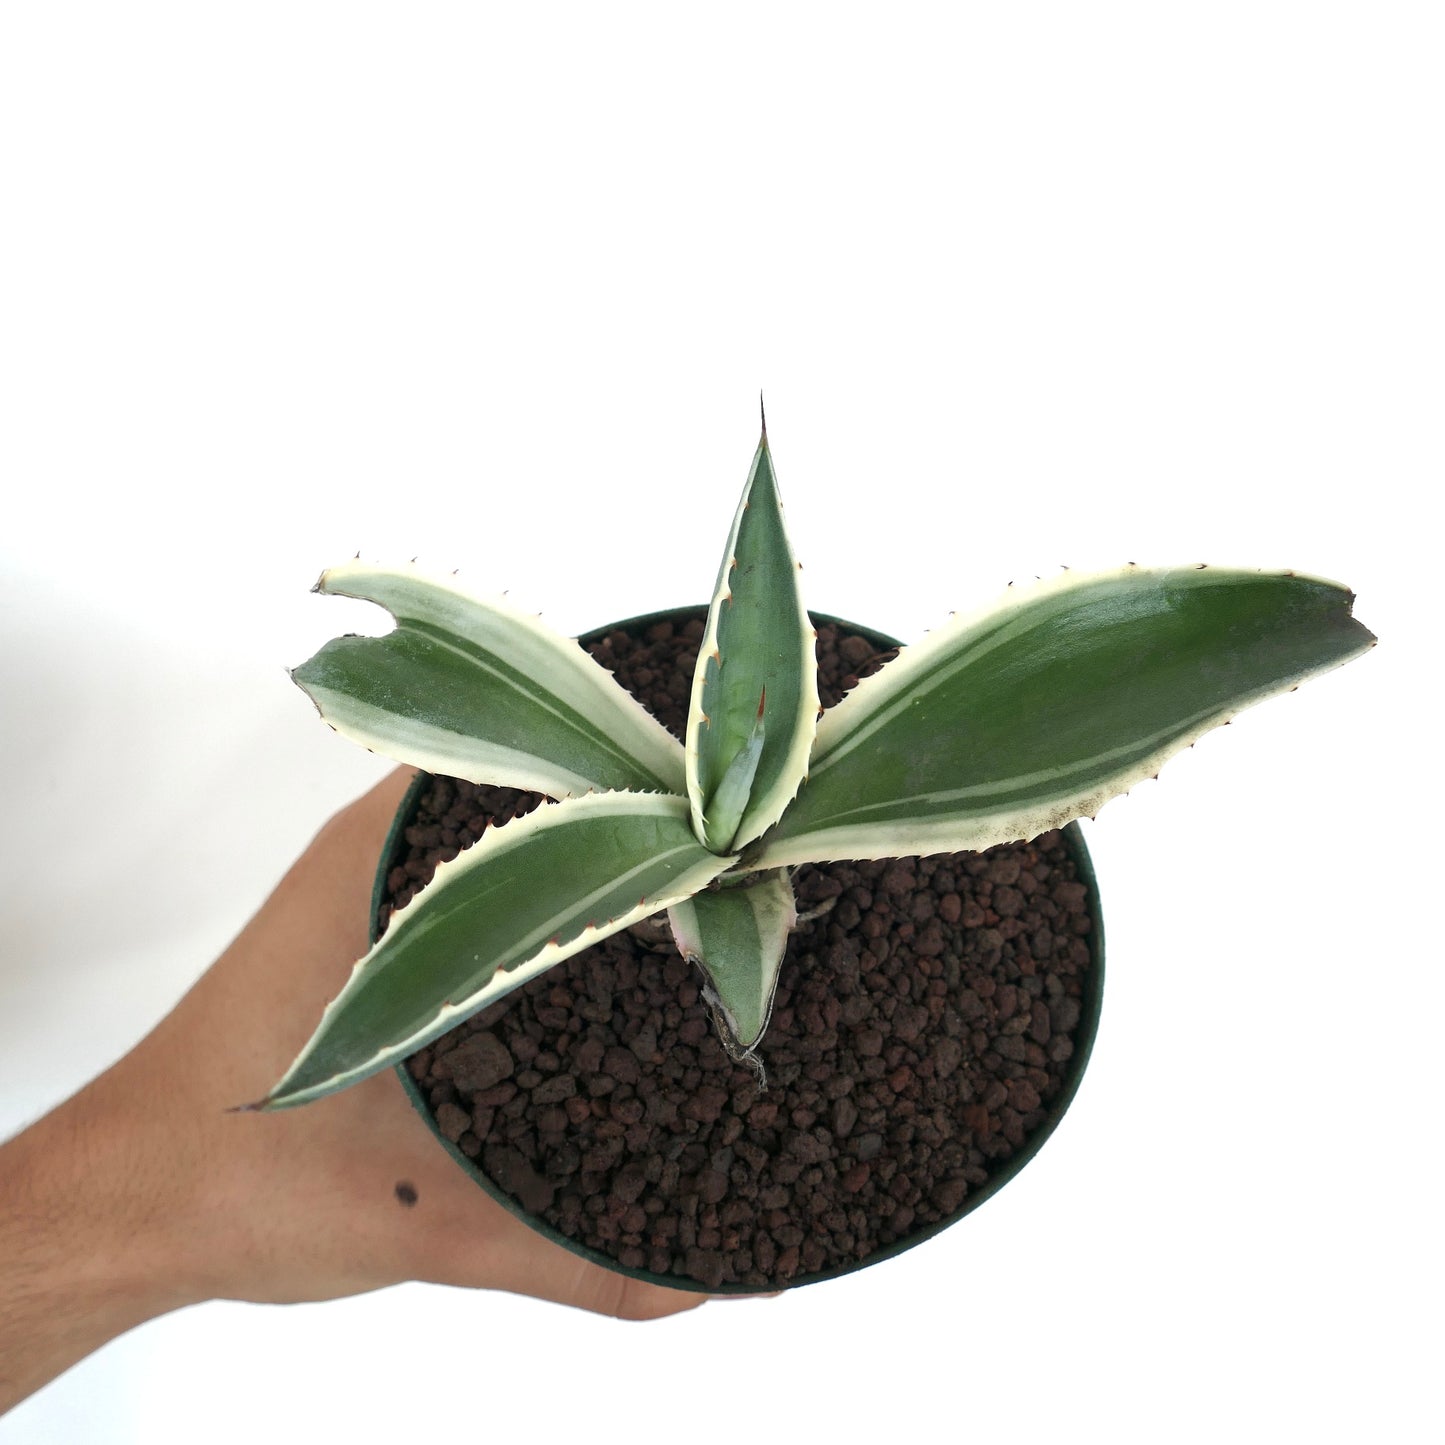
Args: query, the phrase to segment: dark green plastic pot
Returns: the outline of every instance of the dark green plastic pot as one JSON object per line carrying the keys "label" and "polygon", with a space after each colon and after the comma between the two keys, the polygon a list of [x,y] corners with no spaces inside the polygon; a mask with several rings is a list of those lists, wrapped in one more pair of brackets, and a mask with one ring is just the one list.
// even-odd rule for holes
{"label": "dark green plastic pot", "polygon": [[[1060,831],[1085,889],[1094,926],[1088,938],[1091,959],[1071,1056],[1061,1092],[1023,1147],[981,1186],[970,1193],[958,1211],[947,1220],[925,1227],[853,1265],[794,1278],[788,1288],[829,1280],[886,1260],[927,1240],[981,1206],[1015,1177],[1041,1149],[1073,1100],[1089,1060],[1101,1012],[1104,975],[1104,936],[1097,882],[1081,830],[1074,822]],[[479,1166],[438,1130],[428,1102],[404,1063],[395,1069],[412,1103],[443,1148],[496,1201],[541,1234],[577,1255],[612,1271],[671,1288],[711,1294],[756,1294],[757,1287],[735,1284],[710,1288],[691,1278],[625,1268],[614,1259],[561,1234],[542,1219],[531,1214],[490,1179]],[[379,935],[379,919],[389,873],[405,854],[404,832],[432,778],[423,772],[414,779],[397,812],[380,857],[374,883],[370,929],[373,943]],[[706,608],[696,607],[662,611],[599,628],[580,639],[585,645],[615,630],[639,630],[661,621],[683,623],[706,615]],[[881,651],[900,645],[895,640],[868,628],[817,613],[813,618],[865,636]]]}

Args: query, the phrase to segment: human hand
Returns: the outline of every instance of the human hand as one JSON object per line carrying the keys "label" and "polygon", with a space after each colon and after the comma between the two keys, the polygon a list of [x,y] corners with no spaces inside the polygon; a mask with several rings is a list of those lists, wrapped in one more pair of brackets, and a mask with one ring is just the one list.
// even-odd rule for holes
{"label": "human hand", "polygon": [[390,1070],[302,1108],[272,1113],[233,1112],[279,1079],[368,945],[366,926],[374,866],[410,774],[398,770],[328,822],[245,929],[178,1005],[132,1053],[0,1152],[0,1257],[19,1266],[0,1265],[0,1338],[0,1411],[121,1331],[171,1309],[212,1298],[291,1303],[336,1298],[411,1280],[511,1291],[628,1319],[651,1319],[695,1307],[704,1296],[652,1286],[594,1266],[531,1230],[479,1189],[436,1143]]}

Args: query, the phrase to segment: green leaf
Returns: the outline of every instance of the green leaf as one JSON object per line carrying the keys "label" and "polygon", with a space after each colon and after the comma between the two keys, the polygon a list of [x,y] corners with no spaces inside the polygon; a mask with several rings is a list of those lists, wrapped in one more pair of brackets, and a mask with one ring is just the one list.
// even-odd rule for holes
{"label": "green leaf", "polygon": [[859,685],[820,725],[809,778],[783,820],[747,864],[761,867],[840,858],[874,858],[982,848],[1041,833],[1085,814],[1157,771],[1166,759],[1242,709],[1364,652],[1375,638],[1350,616],[1354,595],[1336,584],[1304,576],[1205,569],[1148,570],[1133,568],[1085,578],[1072,575],[1010,594],[998,608],[950,622]]}
{"label": "green leaf", "polygon": [[751,799],[752,789],[766,740],[764,715],[765,697],[760,700],[754,728],[714,789],[705,811],[703,842],[712,849],[724,850],[737,833],[742,818]]}
{"label": "green leaf", "polygon": [[710,981],[706,994],[715,1016],[730,1036],[723,1039],[735,1055],[751,1050],[765,1031],[771,1010],[779,972],[789,936],[797,921],[794,897],[786,869],[754,875],[742,884],[703,891],[669,909],[669,919],[679,951],[702,968]]}
{"label": "green leaf", "polygon": [[546,806],[489,832],[456,859],[440,865],[433,880],[410,904],[394,913],[389,930],[360,962],[298,1058],[258,1108],[286,1107],[321,1097],[395,1063],[526,981],[599,940],[680,901],[706,885],[729,865],[700,846],[692,832],[685,798],[609,792]]}
{"label": "green leaf", "polygon": [[[795,795],[806,769],[817,722],[815,632],[802,604],[797,566],[789,545],[765,432],[754,457],[723,557],[694,677],[687,733],[687,790],[696,834],[717,851],[738,850],[774,824]],[[760,701],[765,700],[764,739],[744,809],[735,825],[729,807],[718,808],[721,783],[754,737]]]}
{"label": "green leaf", "polygon": [[605,789],[657,790],[682,794],[686,785],[681,744],[578,646],[505,602],[471,596],[451,578],[432,577],[415,568],[386,568],[353,561],[323,573],[316,590],[376,602],[392,613],[398,625],[383,637],[347,636],[333,640],[291,674],[337,731],[370,749],[427,771],[564,797]]}

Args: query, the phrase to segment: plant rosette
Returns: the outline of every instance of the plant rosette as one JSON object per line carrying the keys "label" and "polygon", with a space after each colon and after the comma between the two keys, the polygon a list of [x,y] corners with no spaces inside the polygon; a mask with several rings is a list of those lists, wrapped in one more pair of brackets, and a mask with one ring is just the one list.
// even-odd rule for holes
{"label": "plant rosette", "polygon": [[[674,1288],[741,1294],[820,1282],[890,1258],[930,1238],[992,1197],[1036,1155],[1071,1103],[1090,1055],[1103,995],[1103,937],[1097,887],[1081,832],[1074,824],[1035,844],[932,859],[818,866],[793,878],[805,916],[793,933],[772,1018],[759,1050],[769,1087],[721,1048],[702,993],[706,978],[648,930],[624,932],[527,985],[396,1067],[414,1107],[457,1163],[500,1203],[549,1238],[599,1265]],[[376,873],[371,928],[378,939],[394,905],[418,894],[439,860],[471,844],[498,810],[506,817],[543,799],[419,774],[400,807]],[[706,608],[654,614],[599,629],[579,641],[637,693],[662,720],[678,727],[683,707],[662,683],[690,677]],[[820,691],[832,701],[897,648],[891,638],[818,616]]]}
{"label": "plant rosette", "polygon": [[[1304,574],[1185,565],[1071,573],[1009,591],[995,605],[955,616],[847,687],[819,674],[829,649],[854,645],[816,628],[803,602],[765,429],[734,515],[705,618],[684,640],[688,654],[624,679],[673,720],[669,728],[618,681],[625,633],[609,633],[596,657],[505,601],[473,593],[453,577],[355,560],[324,572],[316,590],[376,602],[396,620],[385,636],[335,638],[292,674],[332,728],[373,751],[474,789],[531,791],[551,801],[527,810],[491,794],[471,847],[447,840],[429,884],[396,908],[299,1054],[255,1109],[297,1107],[403,1061],[427,1054],[439,1128],[522,1194],[565,1200],[561,1232],[614,1244],[629,1269],[683,1256],[684,1272],[711,1288],[748,1205],[738,1179],[769,1169],[761,1275],[814,1277],[840,1266],[817,1252],[820,1230],[844,1257],[872,1253],[849,1202],[810,1197],[805,1220],[790,1218],[786,1190],[828,1172],[824,1132],[849,1141],[845,1190],[890,1200],[893,1243],[977,1200],[997,1175],[958,1147],[1002,1134],[1016,1156],[1050,1105],[1028,1072],[1081,1020],[1050,1008],[1066,980],[1027,983],[1018,938],[1036,904],[1027,957],[1038,969],[1044,896],[1072,917],[1089,884],[1085,854],[1056,852],[1061,828],[1157,774],[1165,761],[1243,709],[1357,657],[1375,644],[1344,586]],[[552,1083],[538,1134],[595,1121],[589,1146],[536,1167],[513,1109],[517,1092]],[[568,1023],[568,991],[558,967],[584,953],[582,1021],[621,1028],[620,1044],[545,1045],[535,1031]],[[648,1124],[671,1128],[671,1109],[691,1124],[725,1123],[715,1146],[683,1127],[654,1162],[607,1176],[607,1165]],[[994,951],[1012,940],[1020,980],[968,972],[968,946],[941,938],[953,912]],[[966,978],[954,1000],[959,1058],[917,1052],[925,1015],[944,1014],[954,963]],[[945,1104],[935,1086],[959,1074],[966,1057],[994,1056],[1025,1067]],[[641,933],[663,976],[646,1002],[641,962],[620,964],[615,985],[597,977],[600,961]],[[869,1097],[828,1082],[825,1040],[857,1027],[850,1046]],[[684,1100],[638,1097],[626,1060],[654,1056]],[[924,1148],[953,1173],[919,1180],[884,1145]],[[688,1227],[662,1224],[663,1196],[681,1194]],[[1006,861],[955,858],[1018,843],[1024,851]],[[777,1157],[743,1131],[779,1128]],[[537,1015],[507,1046],[500,1020]],[[470,1112],[445,1093],[471,1080]],[[553,1187],[573,1174],[608,1191]],[[438,1042],[461,1027],[471,1036],[446,1053]],[[655,1008],[674,1042],[637,1016]],[[816,1098],[785,1092],[801,1079],[819,1085]],[[831,930],[856,926],[856,949]],[[704,1079],[725,1066],[733,1085]],[[886,999],[869,1006],[859,983]]]}

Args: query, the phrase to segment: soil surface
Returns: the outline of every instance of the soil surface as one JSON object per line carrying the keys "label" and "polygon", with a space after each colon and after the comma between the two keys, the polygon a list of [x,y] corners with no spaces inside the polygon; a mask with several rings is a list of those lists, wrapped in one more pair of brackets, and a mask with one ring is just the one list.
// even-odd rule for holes
{"label": "soil surface", "polygon": [[[1090,904],[1060,835],[976,853],[800,867],[793,872],[800,913],[819,912],[791,937],[768,1030],[759,1048],[768,1088],[723,1051],[701,998],[700,975],[671,948],[626,931],[559,965],[414,1055],[407,1063],[442,1133],[524,1207],[561,1233],[625,1267],[711,1288],[772,1289],[848,1267],[937,1227],[966,1208],[1042,1125],[1065,1088],[1090,988]],[[401,859],[391,871],[380,923],[488,826],[536,807],[538,796],[437,777],[423,795]],[[672,730],[681,736],[702,622],[655,624],[640,638],[613,630],[589,649]],[[862,637],[819,626],[819,685],[825,707],[888,658]]]}

